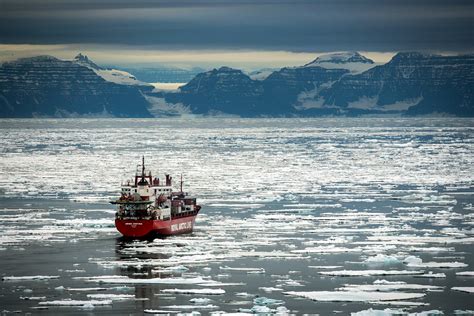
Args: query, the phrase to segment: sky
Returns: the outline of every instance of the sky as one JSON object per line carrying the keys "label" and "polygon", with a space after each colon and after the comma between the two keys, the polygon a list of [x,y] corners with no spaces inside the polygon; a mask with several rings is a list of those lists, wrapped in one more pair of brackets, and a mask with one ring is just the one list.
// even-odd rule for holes
{"label": "sky", "polygon": [[227,65],[244,68],[257,68],[302,65],[323,53],[341,51],[359,51],[378,62],[387,62],[397,51],[420,51],[449,54],[474,52],[474,1],[467,0],[252,0],[133,0],[0,0],[0,60],[8,60],[20,57],[42,54],[49,54],[60,58],[69,59],[79,52],[85,53],[96,62],[120,65],[158,63],[187,67]]}

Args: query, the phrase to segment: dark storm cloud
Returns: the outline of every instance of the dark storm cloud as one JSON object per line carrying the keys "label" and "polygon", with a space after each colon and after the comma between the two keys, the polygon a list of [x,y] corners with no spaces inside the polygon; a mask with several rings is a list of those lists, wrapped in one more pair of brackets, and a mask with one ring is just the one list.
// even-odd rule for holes
{"label": "dark storm cloud", "polygon": [[306,51],[362,50],[371,51],[428,50],[455,51],[472,51],[474,47],[474,2],[458,0],[447,1],[433,0],[375,0],[371,1],[341,0],[289,1],[268,0],[256,1],[223,0],[193,1],[178,0],[172,1],[142,1],[108,0],[96,1],[0,0],[0,44],[60,44],[73,43],[137,45],[163,49],[248,49]]}

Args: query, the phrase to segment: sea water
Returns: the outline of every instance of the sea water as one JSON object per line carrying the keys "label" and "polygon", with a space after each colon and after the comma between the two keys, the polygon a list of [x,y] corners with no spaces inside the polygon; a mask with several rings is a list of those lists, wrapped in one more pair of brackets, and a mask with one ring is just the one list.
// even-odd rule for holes
{"label": "sea water", "polygon": [[[474,232],[474,120],[453,118],[335,118],[311,119],[169,118],[157,119],[18,119],[0,120],[0,269],[1,276],[0,305],[2,311],[41,314],[184,314],[258,313],[268,315],[306,314],[381,315],[423,312],[449,315],[473,310],[474,268],[473,250]],[[182,173],[184,181],[184,190],[195,196],[202,207],[192,234],[138,241],[123,240],[114,227],[114,207],[107,202],[120,194],[120,183],[133,175],[143,155],[147,167],[157,175],[172,174],[176,186]]]}

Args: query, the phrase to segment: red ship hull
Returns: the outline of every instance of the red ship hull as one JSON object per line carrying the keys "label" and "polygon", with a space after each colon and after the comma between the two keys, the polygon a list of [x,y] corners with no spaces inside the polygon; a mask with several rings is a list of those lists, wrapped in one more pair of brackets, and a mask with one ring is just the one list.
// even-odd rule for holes
{"label": "red ship hull", "polygon": [[138,238],[149,236],[154,234],[164,236],[187,233],[192,232],[197,213],[196,215],[175,218],[168,220],[143,220],[121,219],[115,219],[115,225],[118,231],[125,237]]}

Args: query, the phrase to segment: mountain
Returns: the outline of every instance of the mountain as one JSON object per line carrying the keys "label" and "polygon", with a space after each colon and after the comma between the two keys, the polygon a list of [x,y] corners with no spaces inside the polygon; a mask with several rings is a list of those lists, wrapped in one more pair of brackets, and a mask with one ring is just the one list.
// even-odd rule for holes
{"label": "mountain", "polygon": [[249,77],[253,80],[264,80],[270,75],[274,72],[279,70],[280,69],[270,68],[265,68],[261,69],[253,71],[247,73]]}
{"label": "mountain", "polygon": [[125,71],[112,68],[104,68],[99,66],[93,62],[86,56],[80,53],[74,58],[74,62],[78,64],[89,68],[105,80],[111,82],[124,85],[134,85],[139,86],[143,89],[148,90],[152,90],[152,85],[148,83],[140,81],[133,75]]}
{"label": "mountain", "polygon": [[166,103],[178,103],[189,107],[193,114],[231,114],[245,117],[260,116],[293,116],[298,114],[294,106],[297,104],[298,95],[303,92],[315,91],[325,84],[336,80],[350,72],[344,69],[327,69],[320,67],[305,67],[285,68],[273,72],[263,80],[254,80],[240,70],[225,67],[221,67],[198,75],[187,84],[181,87],[178,92],[165,94]]}
{"label": "mountain", "polygon": [[334,53],[322,55],[318,57],[314,60],[303,67],[320,67],[328,69],[344,69],[348,70],[352,73],[360,73],[374,67],[375,65],[374,61],[364,56],[357,52],[341,52],[337,53]]}
{"label": "mountain", "polygon": [[342,64],[355,63],[374,64],[373,60],[366,57],[357,52],[340,52],[338,53],[334,53],[322,55],[317,58],[304,66],[307,67],[313,65],[318,65],[322,63]]}
{"label": "mountain", "polygon": [[170,93],[166,95],[166,102],[171,103],[180,103],[189,106],[192,113],[199,114],[226,114],[246,116],[250,116],[263,115],[261,98],[263,91],[261,82],[252,79],[240,70],[234,69],[227,67],[216,69],[199,74],[188,83],[180,88],[178,93]]}
{"label": "mountain", "polygon": [[29,58],[24,58],[11,62],[3,63],[0,67],[0,117],[22,117],[45,116],[63,117],[72,116],[104,116],[127,117],[151,117],[148,108],[149,104],[143,95],[147,91],[151,91],[152,87],[135,82],[134,78],[123,79],[129,75],[100,68],[86,57],[80,54],[72,61],[63,61],[51,56],[40,56]]}
{"label": "mountain", "polygon": [[96,64],[85,55],[84,55],[81,53],[79,53],[79,54],[75,56],[74,61],[77,64],[88,67],[89,68],[98,70],[102,68]]}
{"label": "mountain", "polygon": [[[398,53],[385,65],[377,65],[371,60],[356,52],[331,54],[320,56],[310,63],[299,67],[287,67],[250,76],[237,69],[223,67],[198,74],[186,84],[173,91],[157,90],[125,71],[101,67],[80,53],[73,61],[65,61],[49,56],[41,56],[4,63],[0,67],[0,117],[69,116],[98,116],[131,117],[172,116],[187,114],[214,115],[236,115],[244,117],[307,117],[331,115],[355,116],[369,114],[474,116],[474,55],[446,56],[408,52]],[[354,70],[355,64],[369,67],[364,71]]]}
{"label": "mountain", "polygon": [[317,94],[320,89],[349,73],[347,69],[328,69],[316,66],[311,67],[304,67],[284,68],[274,72],[262,81],[263,89],[263,96],[262,94],[263,103],[262,107],[264,108],[266,113],[273,115],[285,116],[289,114],[294,115],[298,114],[296,110],[299,103],[299,99],[301,95],[312,94]]}
{"label": "mountain", "polygon": [[[300,115],[299,107],[302,102],[300,98],[311,98],[328,85],[338,80],[343,76],[351,73],[343,67],[354,62],[363,62],[373,67],[373,61],[358,54],[352,54],[343,58],[339,53],[333,56],[328,55],[302,67],[287,67],[274,71],[259,72],[246,75],[242,71],[226,67],[206,72],[198,75],[187,84],[181,87],[178,93],[171,93],[164,96],[168,104],[178,103],[189,107],[193,113],[204,114],[221,113],[238,115],[246,117],[259,116],[295,116]],[[340,63],[340,68],[327,68],[316,65],[321,61],[327,60],[329,58]]]}
{"label": "mountain", "polygon": [[[474,116],[474,59],[473,55],[453,56],[444,56],[409,52],[396,54],[391,61],[383,65],[377,65],[371,60],[357,53],[339,53],[320,56],[310,63],[300,67],[283,68],[273,72],[263,79],[254,80],[238,70],[225,67],[198,75],[188,84],[180,88],[179,92],[164,95],[166,102],[189,106],[193,113],[206,114],[218,113],[235,114],[242,116],[303,116],[344,115],[349,116],[369,114],[426,115],[437,115]],[[354,65],[368,67],[366,71],[359,72]]]}
{"label": "mountain", "polygon": [[474,92],[472,88],[474,84],[474,55],[454,56],[443,56],[408,52],[395,55],[390,62],[384,65],[377,66],[361,74],[344,76],[314,97],[313,101],[317,101],[321,104],[320,108],[337,108],[346,113],[353,111],[366,112],[398,112],[413,115],[440,113],[462,116],[474,116]]}

